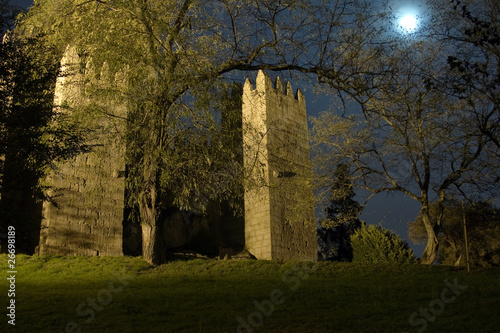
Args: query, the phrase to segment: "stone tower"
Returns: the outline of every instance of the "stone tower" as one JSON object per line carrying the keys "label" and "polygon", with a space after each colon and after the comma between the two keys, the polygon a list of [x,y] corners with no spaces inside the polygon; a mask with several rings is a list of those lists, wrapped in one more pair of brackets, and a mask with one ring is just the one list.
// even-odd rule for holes
{"label": "stone tower", "polygon": [[[103,105],[94,105],[95,112],[91,112],[81,123],[92,132],[86,144],[93,148],[90,152],[79,155],[67,161],[59,163],[57,170],[50,175],[46,181],[52,186],[52,202],[44,202],[43,206],[39,248],[39,254],[85,255],[94,256],[98,255],[113,256],[122,255],[125,178],[125,146],[120,140],[119,132],[125,130],[125,110],[117,101],[109,100],[111,108],[115,112],[115,116],[104,115],[99,109],[110,109]],[[69,48],[61,62],[61,74],[56,83],[54,106],[56,112],[77,112],[77,107],[86,97],[78,81],[82,78],[79,72],[86,69],[81,68],[78,56],[73,49]],[[105,65],[100,74],[99,84],[105,85],[116,84],[117,79],[108,77]]]}
{"label": "stone tower", "polygon": [[255,89],[247,78],[243,89],[242,104],[244,155],[244,165],[249,179],[245,193],[245,244],[247,249],[259,259],[300,260],[316,260],[317,256],[313,198],[310,174],[310,160],[306,108],[304,96],[299,89],[295,96],[289,81],[283,93],[283,85],[279,77],[273,86],[270,78],[261,71],[258,72]]}

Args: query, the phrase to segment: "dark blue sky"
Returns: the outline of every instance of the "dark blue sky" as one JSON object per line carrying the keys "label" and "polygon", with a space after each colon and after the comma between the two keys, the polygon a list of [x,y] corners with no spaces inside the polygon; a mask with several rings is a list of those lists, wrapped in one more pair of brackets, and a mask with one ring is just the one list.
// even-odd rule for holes
{"label": "dark blue sky", "polygon": [[28,8],[29,6],[33,4],[33,0],[11,0],[10,3],[12,5],[18,6],[24,8]]}

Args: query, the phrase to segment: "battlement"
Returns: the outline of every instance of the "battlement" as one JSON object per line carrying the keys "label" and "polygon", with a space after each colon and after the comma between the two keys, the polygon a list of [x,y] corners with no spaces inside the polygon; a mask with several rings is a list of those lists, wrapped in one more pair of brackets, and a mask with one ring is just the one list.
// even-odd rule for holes
{"label": "battlement", "polygon": [[[282,95],[291,99],[295,100],[300,103],[305,105],[305,98],[301,90],[297,89],[296,93],[294,94],[292,86],[290,82],[286,82],[284,86],[280,77],[277,77],[274,84],[272,82],[270,77],[261,70],[259,70],[256,80],[256,85],[252,84],[248,78],[246,80],[243,89],[243,94],[258,93]],[[282,89],[285,87],[285,90]]]}

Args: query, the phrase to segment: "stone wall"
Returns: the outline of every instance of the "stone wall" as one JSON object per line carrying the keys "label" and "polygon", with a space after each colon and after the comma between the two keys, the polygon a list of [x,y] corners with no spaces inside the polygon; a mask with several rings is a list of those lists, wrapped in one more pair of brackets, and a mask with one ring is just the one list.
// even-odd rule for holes
{"label": "stone wall", "polygon": [[[58,164],[56,170],[48,178],[46,182],[52,186],[51,194],[53,201],[44,203],[39,249],[40,254],[91,255],[89,256],[104,255],[114,256],[122,254],[125,177],[125,146],[118,135],[125,129],[125,122],[119,117],[109,117],[95,112],[91,117],[83,117],[82,124],[91,130],[87,144],[92,147],[91,152],[79,155],[75,158]],[[62,74],[56,84],[55,107],[61,109],[57,112],[73,112],[84,98],[78,83],[80,66],[78,56],[69,48],[62,62]],[[112,105],[114,112],[126,112],[118,105]],[[109,78],[101,83],[114,84]]]}
{"label": "stone wall", "polygon": [[314,224],[313,196],[310,178],[310,163],[306,108],[303,94],[298,90],[295,97],[290,83],[286,83],[285,92],[281,80],[277,78],[274,88],[270,78],[261,71],[258,72],[255,89],[248,79],[244,84],[242,105],[243,115],[244,163],[249,179],[245,196],[245,243],[248,250],[259,259],[304,260],[315,260],[317,256],[316,241],[316,230]]}

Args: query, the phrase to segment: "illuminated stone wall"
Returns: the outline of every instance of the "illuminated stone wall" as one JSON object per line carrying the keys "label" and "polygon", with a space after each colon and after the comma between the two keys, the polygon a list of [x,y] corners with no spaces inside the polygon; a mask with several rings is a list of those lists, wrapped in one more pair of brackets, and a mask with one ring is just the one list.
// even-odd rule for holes
{"label": "illuminated stone wall", "polygon": [[278,77],[274,86],[268,76],[259,70],[255,87],[247,80],[244,85],[242,101],[244,150],[244,163],[248,177],[245,195],[245,244],[247,249],[259,259],[304,260],[313,260],[317,259],[316,236],[316,229],[314,225],[313,195],[310,174],[310,159],[305,98],[299,89],[295,96],[290,83],[284,86]]}
{"label": "illuminated stone wall", "polygon": [[[91,116],[85,117],[81,122],[92,131],[86,144],[93,146],[92,151],[58,164],[56,171],[52,172],[46,181],[52,188],[51,193],[53,201],[44,203],[39,250],[39,254],[88,255],[107,255],[111,256],[122,255],[124,199],[125,181],[125,146],[120,140],[119,132],[125,129],[125,121],[118,117],[109,117],[90,110]],[[62,62],[62,75],[56,80],[55,107],[59,112],[73,112],[74,108],[85,98],[78,83],[80,69],[78,56],[69,48]],[[103,77],[100,84],[114,84],[113,79]],[[112,105],[115,112],[126,112],[118,105]],[[101,75],[105,77],[105,68]]]}

